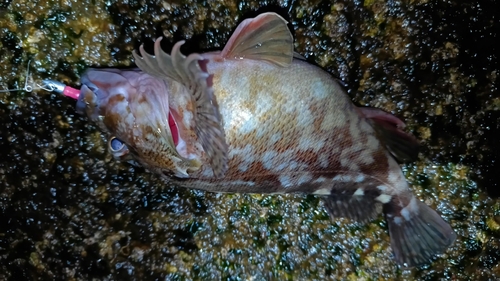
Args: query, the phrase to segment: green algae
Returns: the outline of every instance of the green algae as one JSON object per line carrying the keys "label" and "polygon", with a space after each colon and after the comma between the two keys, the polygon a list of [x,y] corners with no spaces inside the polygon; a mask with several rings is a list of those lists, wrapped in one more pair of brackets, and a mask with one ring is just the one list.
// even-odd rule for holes
{"label": "green algae", "polygon": [[[420,160],[403,168],[416,196],[443,214],[458,234],[457,242],[442,256],[427,266],[407,270],[398,268],[392,259],[386,224],[382,217],[364,225],[342,219],[332,221],[316,196],[282,195],[215,194],[181,189],[164,183],[141,168],[115,162],[106,151],[106,142],[95,128],[74,112],[74,102],[43,91],[1,94],[0,113],[4,125],[0,135],[3,153],[0,163],[0,223],[0,279],[66,279],[70,280],[109,279],[156,280],[439,280],[477,280],[498,278],[500,208],[491,184],[499,178],[490,172],[499,158],[492,139],[499,126],[497,77],[499,68],[494,59],[495,49],[478,51],[463,36],[455,27],[465,21],[475,28],[476,21],[494,37],[494,16],[478,3],[465,4],[434,1],[372,1],[274,1],[270,8],[288,16],[296,38],[295,49],[345,82],[348,92],[356,103],[383,108],[400,116],[423,143]],[[15,88],[23,86],[27,61],[31,58],[35,81],[49,77],[75,86],[84,68],[95,66],[127,67],[131,65],[131,51],[144,41],[149,47],[153,38],[162,35],[170,42],[188,38],[187,51],[222,47],[238,23],[268,3],[253,1],[146,2],[142,1],[14,1],[0,10],[0,88]],[[487,43],[488,33],[477,28],[478,39]]]}

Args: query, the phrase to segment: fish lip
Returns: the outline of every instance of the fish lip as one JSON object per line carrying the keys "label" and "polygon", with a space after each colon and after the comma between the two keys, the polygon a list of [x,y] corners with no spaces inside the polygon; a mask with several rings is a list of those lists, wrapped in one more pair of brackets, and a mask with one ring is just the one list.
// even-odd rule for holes
{"label": "fish lip", "polygon": [[99,115],[101,104],[103,102],[107,99],[108,93],[97,85],[91,82],[87,77],[87,75],[83,75],[81,79],[80,93],[77,100],[76,105],[76,109],[77,113],[84,115],[88,115],[89,118],[94,119]]}
{"label": "fish lip", "polygon": [[[85,99],[88,97],[89,93],[93,91],[89,88],[87,84],[82,84],[80,90],[80,94],[77,100],[75,108],[77,113],[83,115],[87,115],[87,107],[90,103]],[[93,95],[94,97],[93,102],[95,99],[95,95]],[[91,118],[91,115],[87,117]],[[92,114],[94,113],[93,111]]]}

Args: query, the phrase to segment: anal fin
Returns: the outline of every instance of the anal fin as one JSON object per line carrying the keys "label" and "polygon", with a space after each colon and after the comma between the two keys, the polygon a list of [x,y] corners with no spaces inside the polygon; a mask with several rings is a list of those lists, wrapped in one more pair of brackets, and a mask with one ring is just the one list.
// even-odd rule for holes
{"label": "anal fin", "polygon": [[382,212],[382,202],[375,200],[381,193],[374,185],[367,182],[360,183],[350,182],[345,182],[341,183],[337,183],[331,190],[330,193],[323,198],[326,208],[332,219],[340,217],[351,219],[363,223],[370,221],[377,217]]}
{"label": "anal fin", "polygon": [[361,223],[365,223],[370,221],[374,219],[381,213],[382,209],[382,204],[372,199],[366,199],[361,196],[343,195],[331,195],[323,198],[326,208],[332,219],[341,217],[350,219]]}

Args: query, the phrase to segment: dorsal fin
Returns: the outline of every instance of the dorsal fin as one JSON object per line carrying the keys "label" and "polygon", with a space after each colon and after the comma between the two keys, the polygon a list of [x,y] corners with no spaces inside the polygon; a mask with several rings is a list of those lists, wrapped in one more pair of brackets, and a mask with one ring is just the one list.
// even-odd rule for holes
{"label": "dorsal fin", "polygon": [[261,14],[257,17],[244,20],[237,28],[229,40],[221,53],[222,57],[228,59],[242,59],[265,60],[284,67],[290,65],[294,56],[293,47],[293,38],[287,25],[287,21],[276,13],[269,12]]}
{"label": "dorsal fin", "polygon": [[196,109],[195,128],[197,137],[204,150],[216,177],[222,177],[228,169],[228,146],[225,139],[225,135],[222,124],[222,119],[219,110],[218,104],[212,86],[213,75],[209,74],[206,66],[207,62],[201,55],[194,53],[186,57],[179,51],[184,41],[177,42],[174,46],[170,55],[164,52],[160,47],[161,37],[155,41],[154,56],[147,54],[141,44],[139,56],[134,50],[133,54],[137,66],[143,71],[159,78],[164,79],[167,77],[176,81],[184,85],[190,92],[196,104]]}

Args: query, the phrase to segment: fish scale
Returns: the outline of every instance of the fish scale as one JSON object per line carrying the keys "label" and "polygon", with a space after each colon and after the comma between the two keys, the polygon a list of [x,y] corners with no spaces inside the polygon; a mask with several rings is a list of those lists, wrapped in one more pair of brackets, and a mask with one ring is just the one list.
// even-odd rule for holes
{"label": "fish scale", "polygon": [[277,193],[297,192],[321,196],[332,219],[344,216],[364,223],[383,212],[388,224],[392,247],[396,261],[403,266],[413,266],[425,264],[434,256],[442,253],[455,241],[456,235],[448,224],[433,210],[413,196],[398,163],[414,160],[417,156],[418,142],[414,137],[403,131],[404,123],[392,115],[376,109],[356,107],[334,78],[320,68],[306,62],[293,52],[293,39],[284,19],[275,13],[265,13],[241,23],[222,51],[184,56],[179,50],[184,41],[176,43],[170,54],[162,50],[159,39],[155,42],[154,55],[147,54],[142,46],[134,56],[138,70],[90,69],[82,76],[82,86],[77,105],[80,112],[84,113],[115,141],[120,140],[123,144],[119,152],[109,145],[110,151],[117,159],[124,160],[124,155],[167,180],[180,186],[216,192]]}
{"label": "fish scale", "polygon": [[[310,91],[308,84],[301,87],[305,93],[298,97],[290,97],[289,93],[280,93],[281,89],[288,79],[278,79],[274,84],[277,90],[267,88],[268,92],[266,93],[257,88],[252,94],[252,100],[261,100],[261,96],[265,96],[269,93],[276,93],[274,99],[280,108],[271,107],[269,112],[260,108],[251,116],[257,119],[261,116],[279,115],[269,122],[269,118],[253,122],[263,124],[253,131],[247,132],[242,138],[240,126],[245,126],[240,123],[233,124],[236,115],[240,112],[251,112],[254,106],[245,106],[245,103],[238,103],[239,99],[233,99],[234,94],[226,91],[218,91],[218,88],[227,88],[241,83],[236,79],[231,80],[218,77],[221,75],[238,72],[232,70],[230,65],[226,64],[218,67],[222,70],[217,72],[217,66],[213,66],[215,91],[222,94],[217,95],[220,103],[228,141],[231,145],[238,146],[240,141],[245,145],[249,143],[255,146],[268,142],[262,151],[266,152],[269,147],[276,147],[273,151],[282,151],[289,147],[295,151],[294,153],[299,153],[301,147],[308,149],[318,149],[316,144],[334,140],[335,132],[315,128],[314,123],[319,124],[323,122],[322,114],[337,104],[331,98],[327,100],[328,95],[319,95],[314,91]],[[268,75],[275,77],[290,77],[294,79],[292,74],[301,72],[303,63],[299,62],[279,75],[273,73]],[[314,120],[310,110],[305,111],[302,107],[310,107],[310,104],[296,108],[293,103],[305,99],[322,110],[316,110]],[[280,142],[273,141],[271,136],[276,134],[281,135]],[[345,96],[343,92],[341,97],[345,103],[350,102]],[[341,124],[343,118],[336,117],[337,122]],[[239,112],[233,113],[232,108],[238,108]],[[294,108],[294,112],[287,112],[290,108]],[[250,73],[260,73],[259,69]],[[239,62],[237,68],[242,67]],[[209,63],[209,72],[212,65]],[[257,80],[263,75],[258,75]],[[287,99],[286,103],[280,102]],[[259,130],[265,132],[259,134]],[[285,83],[278,83],[283,80]],[[253,67],[249,65],[247,69]]]}

